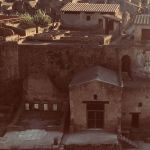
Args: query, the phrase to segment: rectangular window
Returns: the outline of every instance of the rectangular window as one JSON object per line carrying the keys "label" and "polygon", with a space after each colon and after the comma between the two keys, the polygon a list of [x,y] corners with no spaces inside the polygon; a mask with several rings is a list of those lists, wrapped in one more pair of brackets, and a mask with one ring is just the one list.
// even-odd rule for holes
{"label": "rectangular window", "polygon": [[114,21],[113,20],[109,20],[109,30],[112,31],[113,31],[114,27]]}
{"label": "rectangular window", "polygon": [[93,98],[95,99],[93,100],[97,100],[98,97],[97,94],[94,94]]}
{"label": "rectangular window", "polygon": [[39,104],[34,104],[34,109],[38,110],[39,108]]}
{"label": "rectangular window", "polygon": [[44,111],[48,111],[48,104],[44,104]]}
{"label": "rectangular window", "polygon": [[58,108],[57,104],[53,104],[53,111],[57,111],[58,109]]}
{"label": "rectangular window", "polygon": [[29,103],[25,103],[25,110],[30,110],[29,105]]}
{"label": "rectangular window", "polygon": [[91,16],[87,16],[86,19],[88,21],[92,20],[91,19]]}

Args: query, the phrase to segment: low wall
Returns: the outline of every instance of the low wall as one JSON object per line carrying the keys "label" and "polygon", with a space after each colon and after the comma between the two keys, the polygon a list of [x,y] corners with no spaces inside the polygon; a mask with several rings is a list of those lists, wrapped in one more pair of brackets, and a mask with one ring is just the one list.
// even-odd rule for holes
{"label": "low wall", "polygon": [[120,150],[120,146],[116,144],[104,144],[96,145],[92,145],[86,144],[88,145],[65,145],[65,150]]}
{"label": "low wall", "polygon": [[8,26],[5,26],[5,27],[13,30],[15,34],[17,34],[21,36],[27,36],[32,35],[36,33],[36,28],[33,27],[33,28],[24,29],[22,28],[10,26],[6,25]]}

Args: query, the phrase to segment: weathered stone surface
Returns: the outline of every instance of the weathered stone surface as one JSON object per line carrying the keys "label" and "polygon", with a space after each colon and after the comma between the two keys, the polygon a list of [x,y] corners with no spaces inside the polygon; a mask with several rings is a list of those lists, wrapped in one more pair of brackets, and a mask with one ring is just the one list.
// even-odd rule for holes
{"label": "weathered stone surface", "polygon": [[117,63],[117,56],[114,49],[108,48],[103,48],[96,46],[93,48],[90,44],[89,46],[81,45],[76,45],[74,48],[74,45],[43,45],[20,45],[19,48],[19,60],[21,77],[24,78],[26,77],[28,73],[32,73],[39,72],[43,71],[49,75],[51,79],[56,85],[60,89],[64,90],[68,89],[68,85],[70,82],[74,74],[84,69],[92,66],[101,65],[109,68],[116,69],[117,69],[118,64]]}
{"label": "weathered stone surface", "polygon": [[111,131],[117,131],[117,129],[119,126],[119,119],[121,119],[121,88],[110,85],[106,83],[104,83],[97,81],[91,81],[91,82],[80,85],[79,86],[71,87],[70,92],[70,101],[71,109],[70,107],[71,113],[71,120],[74,126],[74,128],[78,130],[82,128],[87,128],[87,115],[86,104],[82,102],[85,101],[95,101],[93,97],[94,97],[94,94],[96,94],[98,98],[96,101],[102,101],[109,102],[109,104],[105,104],[104,124],[104,129]]}

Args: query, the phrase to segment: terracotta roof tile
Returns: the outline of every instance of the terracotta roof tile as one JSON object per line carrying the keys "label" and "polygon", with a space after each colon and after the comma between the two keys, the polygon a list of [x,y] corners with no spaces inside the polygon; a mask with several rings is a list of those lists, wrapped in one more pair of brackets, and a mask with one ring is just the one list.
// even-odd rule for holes
{"label": "terracotta roof tile", "polygon": [[69,3],[65,5],[61,10],[62,11],[71,11],[86,12],[114,12],[121,6],[118,4],[98,4],[82,3]]}
{"label": "terracotta roof tile", "polygon": [[146,14],[141,14],[143,15],[138,15],[135,17],[134,24],[139,25],[150,25],[150,15]]}

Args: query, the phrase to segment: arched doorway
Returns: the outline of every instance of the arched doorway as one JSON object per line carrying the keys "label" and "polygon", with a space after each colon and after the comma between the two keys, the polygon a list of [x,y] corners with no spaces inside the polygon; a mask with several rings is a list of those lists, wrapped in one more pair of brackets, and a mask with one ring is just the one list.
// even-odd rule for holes
{"label": "arched doorway", "polygon": [[121,65],[122,63],[121,68],[122,72],[127,72],[130,78],[131,76],[132,78],[131,71],[131,59],[128,55],[124,55],[121,60]]}

